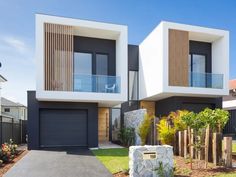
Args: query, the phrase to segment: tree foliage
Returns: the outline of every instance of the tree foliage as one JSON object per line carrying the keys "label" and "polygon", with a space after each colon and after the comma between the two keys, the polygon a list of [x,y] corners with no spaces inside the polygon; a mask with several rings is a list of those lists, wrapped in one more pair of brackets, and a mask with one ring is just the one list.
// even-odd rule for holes
{"label": "tree foliage", "polygon": [[175,129],[175,128],[169,126],[167,122],[167,118],[162,118],[157,126],[159,138],[162,144],[165,144],[172,145],[174,139]]}
{"label": "tree foliage", "polygon": [[143,146],[146,142],[147,138],[149,132],[150,132],[152,120],[153,120],[154,116],[150,116],[147,114],[145,114],[144,120],[143,120],[138,129],[138,135],[140,136],[142,144]]}

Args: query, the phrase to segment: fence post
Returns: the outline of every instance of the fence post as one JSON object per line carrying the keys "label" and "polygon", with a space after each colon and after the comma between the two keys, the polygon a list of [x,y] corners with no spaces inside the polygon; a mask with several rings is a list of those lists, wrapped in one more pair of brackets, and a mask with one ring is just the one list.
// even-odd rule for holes
{"label": "fence post", "polygon": [[183,131],[179,131],[178,135],[179,133],[179,156],[184,157],[184,132]]}
{"label": "fence post", "polygon": [[11,138],[14,142],[14,119],[12,118],[11,117],[12,121],[12,127],[11,125],[12,129],[12,136]]}
{"label": "fence post", "polygon": [[157,142],[157,140],[156,131],[157,133],[156,126],[156,117],[154,117],[153,124],[153,142],[155,146]]}
{"label": "fence post", "polygon": [[22,144],[22,121],[21,118],[19,124],[20,122],[20,144]]}
{"label": "fence post", "polygon": [[3,119],[2,121],[2,116],[1,114],[0,119],[1,123],[0,121],[1,125],[1,144],[3,144],[3,129],[2,131],[3,128],[2,123]]}
{"label": "fence post", "polygon": [[[191,152],[191,145],[190,147],[191,141],[191,130],[189,126],[188,125],[188,130],[187,128],[188,134],[188,153],[190,154]],[[190,155],[190,156],[191,156],[192,155]]]}
{"label": "fence post", "polygon": [[179,137],[178,133],[180,132],[176,132],[174,135],[174,140],[173,144],[174,152],[175,155],[179,155]]}
{"label": "fence post", "polygon": [[220,133],[213,133],[213,151],[212,149],[213,153],[213,163],[216,165],[218,165],[220,161],[220,160],[222,157],[222,134]]}
{"label": "fence post", "polygon": [[204,160],[205,158],[205,145],[204,147],[205,143],[205,137],[206,133],[205,135],[206,130],[204,129],[203,128],[201,135],[200,139],[201,137],[201,144],[203,145],[200,152],[200,160]]}
{"label": "fence post", "polygon": [[195,150],[193,145],[195,140],[194,138],[196,137],[194,136],[195,134],[193,129],[191,129],[191,140],[190,145],[191,143],[190,149],[191,153],[189,154],[191,154],[191,158],[195,158]]}
{"label": "fence post", "polygon": [[157,124],[158,124],[160,119],[157,117],[153,120],[155,120],[154,128],[155,132],[154,130],[155,134],[155,138],[154,136],[155,140],[155,145],[159,145],[160,144],[159,141],[159,135],[157,129]]}
{"label": "fence post", "polygon": [[209,139],[210,129],[208,124],[206,131],[205,142],[205,168],[207,168],[209,158],[208,157],[209,142]]}
{"label": "fence post", "polygon": [[224,137],[224,145],[223,154],[224,152],[223,157],[225,162],[225,166],[228,167],[232,167],[232,137]]}
{"label": "fence post", "polygon": [[188,147],[188,130],[184,130],[184,158],[187,158],[188,152],[187,153]]}
{"label": "fence post", "polygon": [[213,133],[211,127],[209,130],[209,141],[208,156],[208,162],[213,162],[213,142],[212,144],[213,137]]}

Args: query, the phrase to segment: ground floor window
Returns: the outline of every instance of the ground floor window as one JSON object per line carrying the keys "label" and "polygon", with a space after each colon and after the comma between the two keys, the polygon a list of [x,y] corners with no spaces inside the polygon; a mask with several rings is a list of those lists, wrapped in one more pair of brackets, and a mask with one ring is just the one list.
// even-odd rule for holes
{"label": "ground floor window", "polygon": [[120,130],[121,124],[121,113],[120,108],[112,108],[111,110],[112,126],[112,141],[117,141],[118,139],[118,135]]}

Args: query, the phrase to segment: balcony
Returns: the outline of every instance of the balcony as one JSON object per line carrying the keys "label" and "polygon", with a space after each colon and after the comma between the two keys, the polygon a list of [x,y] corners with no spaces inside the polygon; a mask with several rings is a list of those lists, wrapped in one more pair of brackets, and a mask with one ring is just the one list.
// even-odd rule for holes
{"label": "balcony", "polygon": [[120,93],[120,77],[118,76],[99,75],[90,75],[74,74],[74,76],[73,81],[74,79],[74,84],[73,91],[76,92],[86,92],[103,93]]}
{"label": "balcony", "polygon": [[191,72],[189,74],[189,86],[192,87],[210,88],[219,89],[223,89],[223,74],[204,73],[203,73]]}

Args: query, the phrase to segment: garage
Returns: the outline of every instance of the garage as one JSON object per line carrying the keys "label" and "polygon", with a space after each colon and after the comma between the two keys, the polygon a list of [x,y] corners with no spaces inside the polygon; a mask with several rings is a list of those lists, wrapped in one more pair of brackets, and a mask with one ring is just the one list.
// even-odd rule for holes
{"label": "garage", "polygon": [[42,109],[39,111],[40,115],[40,146],[43,147],[48,147],[71,146],[88,146],[88,136],[87,134],[88,130],[88,119],[87,110],[79,109],[74,110],[66,109]]}

